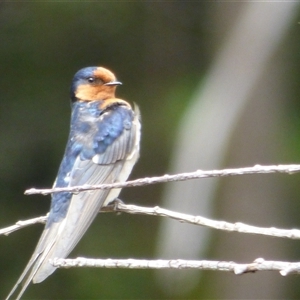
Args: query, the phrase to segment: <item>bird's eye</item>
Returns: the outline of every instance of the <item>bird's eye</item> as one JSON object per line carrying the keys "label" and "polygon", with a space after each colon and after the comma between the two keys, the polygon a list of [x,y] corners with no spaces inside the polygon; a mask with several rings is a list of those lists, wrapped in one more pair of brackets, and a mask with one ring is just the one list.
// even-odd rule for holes
{"label": "bird's eye", "polygon": [[88,80],[89,83],[94,83],[95,81],[96,80],[92,77],[89,77]]}

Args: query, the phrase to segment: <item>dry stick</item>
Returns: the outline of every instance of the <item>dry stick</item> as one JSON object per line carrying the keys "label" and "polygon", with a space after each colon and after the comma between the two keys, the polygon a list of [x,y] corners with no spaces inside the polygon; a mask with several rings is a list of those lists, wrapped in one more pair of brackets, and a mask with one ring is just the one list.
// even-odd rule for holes
{"label": "dry stick", "polygon": [[[274,227],[266,228],[248,225],[240,222],[234,223],[228,223],[230,222],[212,220],[204,217],[180,213],[161,208],[157,206],[153,208],[148,207],[144,207],[133,205],[127,205],[120,202],[116,202],[115,204],[104,208],[100,211],[109,212],[121,212],[133,214],[154,215],[152,216],[168,217],[178,221],[196,225],[204,226],[220,230],[234,232],[265,235],[275,237],[294,239],[300,239],[300,230],[296,229],[279,229]],[[30,220],[17,222],[16,224],[0,230],[0,235],[2,234],[7,235],[17,230],[30,225],[38,223],[44,223],[48,217],[44,216],[44,217],[35,218]]]}
{"label": "dry stick", "polygon": [[251,263],[242,264],[233,262],[222,261],[194,260],[184,260],[180,259],[172,260],[150,260],[128,259],[89,259],[81,257],[73,259],[63,259],[59,258],[51,259],[50,262],[53,266],[60,268],[81,267],[110,268],[142,269],[198,269],[203,270],[224,271],[233,272],[237,275],[239,275],[251,272],[262,271],[280,271],[281,276],[285,276],[294,273],[300,273],[300,263],[298,262],[267,261],[262,258],[258,258]]}
{"label": "dry stick", "polygon": [[28,226],[31,225],[40,223],[45,224],[47,220],[47,216],[43,216],[39,217],[23,221],[19,221],[15,224],[5,228],[1,229],[0,230],[0,235],[6,235],[6,236],[13,232]]}
{"label": "dry stick", "polygon": [[[57,258],[50,261],[55,267],[67,268],[72,267],[94,267],[117,268],[165,268],[186,269],[195,268],[205,270],[209,270],[230,271],[239,274],[264,270],[279,270],[281,275],[285,276],[291,273],[300,273],[300,263],[273,261],[266,261],[261,258],[256,259],[253,263],[244,264],[240,264],[233,262],[211,261],[207,261],[165,260],[146,260],[124,259],[88,259],[84,258],[70,259],[63,259]],[[198,170],[194,172],[174,175],[165,175],[160,177],[144,178],[123,183],[119,183],[90,186],[86,186],[67,188],[45,189],[41,190],[35,189],[26,190],[25,194],[46,194],[63,191],[72,192],[77,192],[89,190],[102,189],[121,188],[133,186],[139,186],[172,181],[181,181],[190,179],[214,177],[241,175],[275,173],[285,173],[292,174],[300,171],[300,165],[289,165],[265,166],[255,165],[254,167],[208,171],[204,171]],[[114,207],[106,207],[103,211],[113,211],[169,217],[182,222],[210,227],[222,230],[265,235],[295,239],[300,239],[300,230],[294,229],[288,230],[273,228],[262,228],[241,223],[230,223],[222,221],[217,221],[198,216],[193,216],[162,209],[158,207],[150,208],[131,205],[126,205],[117,201]],[[47,217],[41,217],[25,221],[20,221],[14,225],[0,230],[0,234],[8,234],[14,231],[29,225],[37,223],[44,223]]]}
{"label": "dry stick", "polygon": [[268,228],[260,227],[249,225],[239,222],[234,223],[230,223],[225,221],[219,221],[213,220],[200,216],[195,216],[187,214],[176,212],[169,210],[161,208],[157,206],[153,208],[137,206],[135,205],[127,205],[123,203],[117,202],[115,207],[115,211],[128,213],[133,214],[140,214],[167,217],[171,218],[180,222],[203,226],[225,231],[244,233],[253,234],[265,235],[275,237],[294,239],[300,239],[300,230],[296,229],[280,229],[273,227]]}
{"label": "dry stick", "polygon": [[148,177],[130,181],[110,184],[92,185],[87,185],[70,187],[50,189],[38,189],[32,188],[25,191],[25,195],[38,194],[42,194],[44,195],[57,192],[72,192],[77,193],[83,191],[101,189],[123,188],[128,187],[142,186],[147,185],[160,183],[167,182],[178,181],[182,181],[192,179],[206,178],[228,176],[246,175],[255,174],[283,173],[291,174],[295,173],[300,172],[300,165],[292,164],[294,165],[278,165],[266,166],[256,165],[252,167],[230,169],[216,170],[208,171],[198,170],[194,172],[171,175],[166,174],[162,176],[156,177]]}

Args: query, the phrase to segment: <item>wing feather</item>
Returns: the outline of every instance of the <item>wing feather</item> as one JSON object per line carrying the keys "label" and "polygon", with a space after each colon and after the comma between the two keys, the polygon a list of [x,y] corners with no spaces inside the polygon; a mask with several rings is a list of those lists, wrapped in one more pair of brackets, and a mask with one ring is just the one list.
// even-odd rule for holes
{"label": "wing feather", "polygon": [[[64,258],[70,253],[86,231],[96,216],[103,205],[118,196],[120,189],[113,190],[102,190],[88,191],[77,194],[73,194],[67,214],[56,237],[56,241],[48,252],[41,265],[33,278],[33,282],[37,283],[42,281],[55,271],[54,267],[48,263],[49,259],[57,257]],[[104,153],[98,154],[91,160],[81,160],[79,156],[75,161],[73,170],[70,176],[70,181],[69,186],[77,186],[85,184],[90,185],[104,183],[112,183],[118,181],[119,179],[126,180],[130,173],[133,166],[137,160],[137,156],[127,162],[127,157],[131,156],[132,152],[138,152],[138,149],[133,149],[137,144],[135,140],[137,136],[138,123],[135,119],[130,130],[124,130],[121,136],[110,145],[109,145]],[[130,167],[124,168],[124,164],[130,164]]]}
{"label": "wing feather", "polygon": [[[38,283],[42,281],[55,271],[56,268],[49,263],[49,259],[57,257],[64,258],[69,254],[79,241],[98,213],[101,207],[114,199],[118,196],[120,189],[113,189],[111,190],[104,190],[88,191],[77,194],[73,194],[71,200],[66,216],[60,221],[51,223],[50,226],[46,226],[37,246],[28,264],[7,298],[8,299],[13,295],[20,284],[23,283],[23,287],[15,299],[20,299],[30,282]],[[80,156],[76,157],[69,179],[69,187],[87,184],[91,184],[112,183],[118,181],[125,181],[128,177],[139,155],[140,125],[138,108],[135,106],[135,114],[130,128],[124,128],[122,132],[114,142],[110,144],[104,152],[95,154],[91,159],[81,160]]]}

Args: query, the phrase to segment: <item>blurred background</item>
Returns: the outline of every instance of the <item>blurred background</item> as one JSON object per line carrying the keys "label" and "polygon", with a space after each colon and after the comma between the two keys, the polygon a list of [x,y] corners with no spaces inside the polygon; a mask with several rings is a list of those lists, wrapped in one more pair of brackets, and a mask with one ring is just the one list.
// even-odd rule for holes
{"label": "blurred background", "polygon": [[[300,7],[297,2],[167,2],[109,2],[34,2],[0,2],[0,120],[1,124],[0,137],[0,229],[19,221],[46,214],[50,204],[50,196],[24,196],[24,190],[31,187],[47,188],[53,184],[68,136],[70,115],[69,88],[74,73],[82,67],[100,65],[112,69],[124,86],[118,87],[117,96],[139,104],[142,115],[142,131],[141,156],[130,178],[146,177],[205,169],[252,166],[256,164],[279,164],[300,163]],[[259,273],[240,276],[220,272],[87,269],[58,270],[43,283],[30,286],[24,298],[31,299],[225,299],[235,298],[294,299],[300,298],[299,276],[282,277],[276,272]],[[177,258],[227,260],[239,262],[249,262],[259,257],[271,260],[300,261],[300,243],[296,241],[213,231],[149,216],[100,214],[71,255],[99,258]],[[242,222],[264,227],[299,228],[300,194],[299,175],[272,174],[198,180],[124,189],[120,197],[124,202],[146,206],[160,206],[182,212],[233,222]],[[35,225],[6,236],[0,236],[0,299],[7,295],[28,262],[43,229],[43,225]]]}

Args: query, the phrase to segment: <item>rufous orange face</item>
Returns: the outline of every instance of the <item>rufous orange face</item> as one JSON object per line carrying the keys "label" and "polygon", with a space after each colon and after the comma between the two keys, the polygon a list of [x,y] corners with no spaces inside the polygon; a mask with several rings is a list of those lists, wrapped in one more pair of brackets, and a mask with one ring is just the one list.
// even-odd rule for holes
{"label": "rufous orange face", "polygon": [[90,74],[86,74],[86,78],[82,78],[80,83],[78,84],[75,92],[75,96],[78,101],[87,101],[104,100],[115,97],[115,91],[117,85],[122,84],[116,80],[115,75],[109,70],[102,67],[97,67]]}

